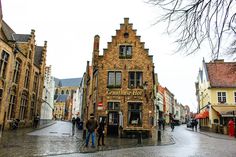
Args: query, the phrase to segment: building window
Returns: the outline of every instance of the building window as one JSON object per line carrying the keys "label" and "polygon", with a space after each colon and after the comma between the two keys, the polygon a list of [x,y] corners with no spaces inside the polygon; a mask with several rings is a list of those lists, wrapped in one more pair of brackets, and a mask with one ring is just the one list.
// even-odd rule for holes
{"label": "building window", "polygon": [[2,51],[2,53],[0,61],[0,77],[5,79],[6,77],[7,66],[9,57],[9,54],[4,51]]}
{"label": "building window", "polygon": [[130,45],[121,45],[119,48],[119,58],[131,58],[132,56],[132,46]]}
{"label": "building window", "polygon": [[30,70],[29,65],[26,70],[25,77],[24,87],[28,89],[29,87],[29,83],[30,79],[29,81],[30,77]]}
{"label": "building window", "polygon": [[108,120],[109,118],[108,123],[110,125],[118,125],[118,119],[119,121],[118,117],[119,119],[119,114],[116,113],[118,112],[109,112],[108,117],[109,115]]}
{"label": "building window", "polygon": [[218,103],[226,103],[226,92],[217,92],[218,98]]}
{"label": "building window", "polygon": [[61,94],[64,94],[64,90],[63,91],[62,89]]}
{"label": "building window", "polygon": [[[69,94],[69,90],[66,90],[66,94]],[[72,93],[73,95],[73,92]]]}
{"label": "building window", "polygon": [[234,92],[234,101],[236,104],[236,92]]}
{"label": "building window", "polygon": [[108,88],[113,88],[111,87],[116,88],[120,88],[121,86],[121,72],[116,71],[110,72],[112,71],[108,72]]}
{"label": "building window", "polygon": [[130,89],[131,88],[135,88],[142,87],[143,77],[142,78],[143,74],[142,72],[129,72],[129,85],[128,83]]}
{"label": "building window", "polygon": [[108,102],[108,110],[119,110],[120,108],[120,103],[118,102]]}
{"label": "building window", "polygon": [[28,103],[27,95],[25,94],[23,94],[21,98],[20,109],[20,113],[19,118],[20,120],[24,120],[26,117],[27,113],[26,108],[27,110],[27,101]]}
{"label": "building window", "polygon": [[14,119],[15,118],[15,114],[16,102],[16,97],[15,93],[12,93],[10,97],[9,103],[8,114],[8,119]]}
{"label": "building window", "polygon": [[30,113],[30,119],[32,120],[34,117],[35,110],[36,104],[36,99],[35,95],[33,95],[31,100]]}
{"label": "building window", "polygon": [[0,89],[0,110],[1,112],[1,108],[2,104],[1,106],[2,102],[3,90],[4,89]]}
{"label": "building window", "polygon": [[33,86],[33,90],[36,94],[37,93],[38,87],[38,83],[39,77],[38,73],[35,73],[34,78]]}
{"label": "building window", "polygon": [[142,126],[142,104],[140,103],[128,103],[128,123],[131,125],[138,126]]}
{"label": "building window", "polygon": [[13,76],[13,82],[17,84],[19,81],[20,72],[20,68],[21,62],[18,60],[16,60],[15,65]]}

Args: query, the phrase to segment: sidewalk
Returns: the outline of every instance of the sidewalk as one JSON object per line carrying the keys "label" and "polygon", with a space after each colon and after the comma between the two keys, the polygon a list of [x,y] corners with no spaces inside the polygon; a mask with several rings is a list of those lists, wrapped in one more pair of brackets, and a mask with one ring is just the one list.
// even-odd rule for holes
{"label": "sidewalk", "polygon": [[[214,138],[228,140],[235,140],[236,142],[236,138],[235,137],[231,137],[231,136],[219,133],[212,132],[208,131],[202,130],[198,128],[197,132],[204,135]],[[191,128],[187,128],[187,130],[192,131],[192,129]]]}
{"label": "sidewalk", "polygon": [[[138,147],[153,146],[161,146],[175,144],[175,143],[171,135],[170,134],[170,129],[167,127],[165,131],[161,131],[161,141],[158,141],[156,136],[152,138],[150,138],[142,139],[142,140],[141,144],[138,144],[138,139],[136,138],[128,138],[110,137],[105,137],[105,146],[99,146],[99,148],[96,144],[96,148],[92,148],[91,145],[91,138],[90,141],[90,145],[87,147],[85,147],[85,140],[82,142],[84,142],[80,148],[80,152],[83,153],[91,153],[99,151],[103,151],[119,149],[126,148]],[[96,141],[94,142],[97,142],[97,138]],[[77,138],[79,138],[78,136]]]}
{"label": "sidewalk", "polygon": [[228,135],[217,133],[212,132],[204,131],[199,130],[198,132],[201,134],[203,134],[207,136],[220,139],[231,140],[235,140],[236,142],[236,138],[234,137],[232,137]]}

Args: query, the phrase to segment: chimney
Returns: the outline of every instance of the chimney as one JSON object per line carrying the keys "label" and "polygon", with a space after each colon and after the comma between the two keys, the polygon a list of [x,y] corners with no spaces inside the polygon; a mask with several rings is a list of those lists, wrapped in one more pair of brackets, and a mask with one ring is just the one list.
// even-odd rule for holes
{"label": "chimney", "polygon": [[94,67],[97,67],[97,63],[99,54],[99,43],[100,39],[99,35],[95,35],[94,40],[93,50],[92,63]]}

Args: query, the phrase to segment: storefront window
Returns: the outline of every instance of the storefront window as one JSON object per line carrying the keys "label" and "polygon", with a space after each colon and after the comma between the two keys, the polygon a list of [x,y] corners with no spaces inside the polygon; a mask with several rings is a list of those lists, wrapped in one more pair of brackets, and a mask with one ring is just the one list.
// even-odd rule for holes
{"label": "storefront window", "polygon": [[108,102],[108,110],[117,110],[117,112],[120,108],[120,103],[118,102]]}
{"label": "storefront window", "polygon": [[129,125],[138,126],[142,126],[142,104],[140,103],[128,103],[128,121]]}

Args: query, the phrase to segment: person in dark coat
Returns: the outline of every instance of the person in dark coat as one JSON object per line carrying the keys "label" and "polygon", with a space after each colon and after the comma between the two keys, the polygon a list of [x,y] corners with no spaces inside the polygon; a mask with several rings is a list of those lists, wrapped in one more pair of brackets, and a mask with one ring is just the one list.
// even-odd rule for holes
{"label": "person in dark coat", "polygon": [[104,146],[105,145],[104,140],[104,135],[105,121],[103,117],[101,121],[99,124],[98,131],[97,129],[98,135],[98,146],[100,146],[100,140],[102,137],[102,145]]}
{"label": "person in dark coat", "polygon": [[74,116],[72,119],[72,137],[74,135],[75,131],[76,120]]}
{"label": "person in dark coat", "polygon": [[76,121],[76,122],[77,129],[81,129],[79,128],[80,126],[80,120],[79,116],[77,116]]}
{"label": "person in dark coat", "polygon": [[86,145],[84,146],[88,147],[89,140],[90,138],[90,134],[92,137],[92,147],[95,148],[95,131],[97,128],[97,120],[95,120],[94,115],[93,113],[90,114],[90,118],[86,123],[86,127],[88,131],[88,133],[86,139]]}

